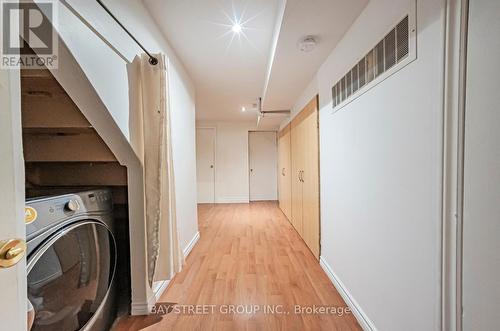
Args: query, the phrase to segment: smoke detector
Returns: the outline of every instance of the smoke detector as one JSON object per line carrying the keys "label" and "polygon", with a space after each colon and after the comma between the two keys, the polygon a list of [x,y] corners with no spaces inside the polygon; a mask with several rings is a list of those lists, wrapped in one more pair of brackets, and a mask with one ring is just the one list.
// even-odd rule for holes
{"label": "smoke detector", "polygon": [[314,50],[316,46],[317,42],[315,38],[312,36],[305,36],[298,41],[297,46],[301,52],[310,52]]}

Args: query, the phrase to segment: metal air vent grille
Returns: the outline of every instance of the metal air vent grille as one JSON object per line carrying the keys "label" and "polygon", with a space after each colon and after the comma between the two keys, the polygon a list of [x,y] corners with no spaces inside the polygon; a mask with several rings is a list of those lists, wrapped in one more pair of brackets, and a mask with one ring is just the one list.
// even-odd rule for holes
{"label": "metal air vent grille", "polygon": [[410,56],[410,43],[411,33],[415,33],[415,28],[410,25],[410,15],[406,15],[384,38],[377,43],[375,47],[371,50],[346,73],[343,77],[338,80],[332,88],[332,104],[334,109],[345,104],[348,99],[352,99],[363,93],[372,86],[379,81],[379,77]]}

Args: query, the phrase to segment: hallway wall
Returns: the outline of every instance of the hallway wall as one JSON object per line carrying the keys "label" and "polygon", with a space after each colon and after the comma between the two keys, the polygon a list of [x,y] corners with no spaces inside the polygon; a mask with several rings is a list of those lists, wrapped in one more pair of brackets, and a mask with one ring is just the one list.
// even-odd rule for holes
{"label": "hallway wall", "polygon": [[249,203],[249,170],[248,147],[248,132],[258,129],[255,122],[229,122],[221,121],[217,122],[209,121],[197,121],[196,127],[216,127],[215,185],[215,203]]}
{"label": "hallway wall", "polygon": [[305,89],[295,102],[290,111],[290,116],[284,121],[280,124],[280,130],[284,128],[288,124],[289,124],[296,115],[318,94],[318,86],[317,73],[316,73]]}
{"label": "hallway wall", "polygon": [[[398,22],[413,1],[372,0],[319,70],[316,77],[320,103],[321,237],[321,262],[331,277],[359,309],[359,314],[366,327],[381,330],[439,330],[440,316],[442,153],[443,120],[442,99],[443,84],[444,0],[417,0],[417,59],[335,113],[332,113],[331,87]],[[293,108],[299,108],[304,95]],[[304,94],[314,93],[313,88],[309,88]]]}
{"label": "hallway wall", "polygon": [[497,62],[500,55],[500,42],[498,35],[500,28],[500,3],[496,0],[476,0],[470,2],[467,61],[467,83],[465,118],[463,230],[463,247],[462,282],[463,330],[493,330],[498,328],[498,307],[500,300],[500,242],[498,236],[500,232],[500,150],[499,146],[500,138],[500,113],[498,107],[500,100],[498,89],[500,82],[500,67]]}

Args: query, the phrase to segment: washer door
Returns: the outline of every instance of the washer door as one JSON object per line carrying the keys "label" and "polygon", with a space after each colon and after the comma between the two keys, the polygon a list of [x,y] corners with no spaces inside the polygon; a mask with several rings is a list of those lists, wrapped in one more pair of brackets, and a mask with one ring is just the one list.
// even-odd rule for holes
{"label": "washer door", "polygon": [[116,249],[114,239],[108,228],[102,223],[91,220],[86,220],[68,226],[60,230],[46,240],[44,244],[31,255],[28,262],[28,298],[35,310],[35,317],[32,330],[53,330],[64,331],[80,330],[94,317],[105,300],[113,279],[116,263]]}

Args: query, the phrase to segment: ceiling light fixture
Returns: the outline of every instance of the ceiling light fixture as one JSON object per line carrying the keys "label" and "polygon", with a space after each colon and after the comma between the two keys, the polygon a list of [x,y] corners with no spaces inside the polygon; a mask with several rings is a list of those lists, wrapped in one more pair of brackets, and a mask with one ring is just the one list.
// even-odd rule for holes
{"label": "ceiling light fixture", "polygon": [[317,42],[315,37],[311,36],[305,36],[298,41],[297,45],[300,51],[305,52],[310,52],[314,50],[316,46]]}
{"label": "ceiling light fixture", "polygon": [[232,29],[233,32],[239,34],[242,30],[242,26],[238,23],[234,23],[231,29]]}
{"label": "ceiling light fixture", "polygon": [[246,110],[245,106],[244,108],[243,106],[241,109],[242,112],[245,112]]}
{"label": "ceiling light fixture", "polygon": [[208,22],[222,27],[224,27],[224,32],[215,39],[218,40],[223,38],[228,40],[228,44],[225,50],[224,55],[226,55],[235,40],[242,46],[242,43],[245,42],[250,46],[260,53],[261,50],[257,47],[247,35],[246,31],[258,30],[258,28],[249,26],[249,23],[253,21],[259,17],[262,13],[262,11],[250,17],[245,16],[246,12],[246,7],[240,14],[236,11],[233,4],[232,9],[232,15],[223,8],[221,8],[221,13],[226,17],[226,22]]}

